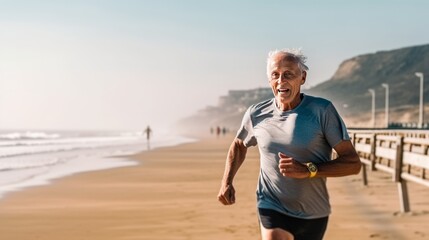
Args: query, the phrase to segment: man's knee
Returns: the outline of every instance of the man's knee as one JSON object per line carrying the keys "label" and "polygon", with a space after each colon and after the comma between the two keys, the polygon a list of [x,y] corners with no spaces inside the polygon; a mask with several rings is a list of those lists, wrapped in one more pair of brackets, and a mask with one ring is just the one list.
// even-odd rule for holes
{"label": "man's knee", "polygon": [[289,232],[285,230],[279,228],[269,229],[264,228],[261,224],[261,230],[262,240],[294,240],[294,236]]}

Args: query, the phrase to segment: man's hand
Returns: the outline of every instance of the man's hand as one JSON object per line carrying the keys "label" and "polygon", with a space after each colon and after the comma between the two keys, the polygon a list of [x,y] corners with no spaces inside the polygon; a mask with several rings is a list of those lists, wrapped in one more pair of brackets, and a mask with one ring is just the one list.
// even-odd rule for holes
{"label": "man's hand", "polygon": [[282,175],[285,176],[293,178],[307,178],[311,175],[307,167],[303,164],[284,154],[280,152],[279,151],[278,155],[280,158],[279,165],[279,169]]}
{"label": "man's hand", "polygon": [[226,205],[230,205],[235,203],[235,190],[232,184],[230,185],[226,185],[222,184],[222,186],[220,190],[218,195],[218,199],[222,204]]}

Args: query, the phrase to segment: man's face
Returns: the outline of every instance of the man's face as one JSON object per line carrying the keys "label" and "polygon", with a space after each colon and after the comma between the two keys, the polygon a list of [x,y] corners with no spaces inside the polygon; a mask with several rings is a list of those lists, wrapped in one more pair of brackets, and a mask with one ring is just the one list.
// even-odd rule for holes
{"label": "man's face", "polygon": [[300,102],[300,88],[302,84],[304,84],[306,77],[306,72],[300,69],[297,62],[291,59],[286,55],[282,54],[278,54],[273,57],[271,61],[267,66],[268,74],[269,81],[274,95],[276,99],[277,103],[281,110],[285,111],[290,110],[296,107]]}

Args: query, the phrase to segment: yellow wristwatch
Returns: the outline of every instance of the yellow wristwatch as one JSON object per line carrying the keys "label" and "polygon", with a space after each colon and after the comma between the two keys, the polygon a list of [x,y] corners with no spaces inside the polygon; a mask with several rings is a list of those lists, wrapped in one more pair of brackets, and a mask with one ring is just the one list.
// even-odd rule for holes
{"label": "yellow wristwatch", "polygon": [[313,163],[312,162],[308,162],[304,164],[306,165],[310,173],[310,178],[311,178],[315,177],[318,171],[318,170],[317,166]]}

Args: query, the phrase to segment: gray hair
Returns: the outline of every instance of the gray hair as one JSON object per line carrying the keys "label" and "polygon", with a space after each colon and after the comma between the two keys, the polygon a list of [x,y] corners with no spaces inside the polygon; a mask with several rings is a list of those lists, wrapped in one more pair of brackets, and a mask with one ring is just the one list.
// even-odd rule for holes
{"label": "gray hair", "polygon": [[291,59],[292,61],[296,61],[298,65],[299,68],[303,71],[308,71],[309,69],[307,65],[305,63],[307,59],[307,58],[302,52],[301,48],[286,48],[288,49],[276,50],[278,49],[269,52],[267,60],[267,74],[270,75],[268,71],[269,64],[270,64],[274,56],[278,55],[279,54],[285,55],[292,58]]}

